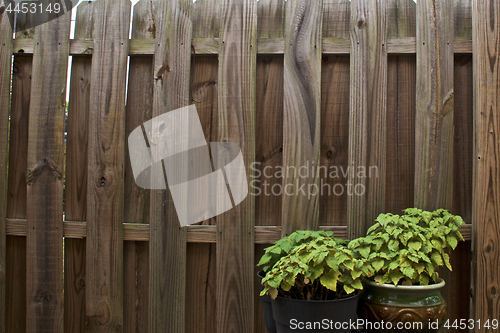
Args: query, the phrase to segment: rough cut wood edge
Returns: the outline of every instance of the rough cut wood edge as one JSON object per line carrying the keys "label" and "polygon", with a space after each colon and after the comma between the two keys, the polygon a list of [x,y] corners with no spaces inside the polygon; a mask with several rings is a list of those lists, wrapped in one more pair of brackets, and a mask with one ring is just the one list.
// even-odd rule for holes
{"label": "rough cut wood edge", "polygon": [[[193,225],[187,227],[187,241],[193,243],[215,243],[216,233],[216,225]],[[124,241],[149,241],[149,235],[150,225],[143,223],[123,223],[124,237]],[[254,226],[255,239],[254,244],[269,244],[281,238],[281,226]],[[86,237],[86,222],[64,221],[64,238],[77,238],[81,239]],[[6,234],[9,236],[26,236],[26,229],[27,227],[25,219],[12,219],[8,218],[6,224]],[[319,226],[319,230],[333,231],[335,237],[347,239],[347,226]],[[472,224],[466,224],[459,229],[466,241],[472,239]]]}
{"label": "rough cut wood edge", "polygon": [[[409,37],[407,38],[401,38],[389,39],[387,43],[387,54],[416,54],[416,37]],[[350,52],[350,40],[347,38],[341,38],[325,37],[322,41],[322,54],[341,54],[348,55]],[[258,38],[257,43],[257,54],[284,54],[284,38]],[[219,38],[193,38],[192,45],[197,54],[218,54],[219,50]],[[153,55],[156,43],[156,40],[138,39],[131,39],[129,45],[129,55]],[[92,55],[94,46],[93,40],[83,39],[72,39],[70,42],[70,56]],[[33,54],[33,39],[14,39],[13,50],[13,54]],[[454,38],[454,53],[472,53],[472,40],[464,38]]]}
{"label": "rough cut wood edge", "polygon": [[[0,16],[0,310],[0,332],[5,332],[5,320],[6,296],[6,227],[7,205],[8,169],[8,148],[9,142],[8,135],[9,121],[10,87],[12,59],[11,55],[13,50],[12,29],[11,21],[13,16],[4,11]],[[4,1],[1,5],[5,5]]]}
{"label": "rough cut wood edge", "polygon": [[500,319],[500,259],[499,255],[500,239],[500,216],[499,212],[500,200],[500,163],[499,158],[500,146],[498,136],[500,132],[500,32],[500,7],[497,1],[472,0],[473,24],[473,47],[474,51],[473,62],[474,81],[473,85],[474,103],[474,129],[473,200],[472,216],[474,223],[472,245],[473,251],[471,313],[472,317],[484,324],[485,320]]}

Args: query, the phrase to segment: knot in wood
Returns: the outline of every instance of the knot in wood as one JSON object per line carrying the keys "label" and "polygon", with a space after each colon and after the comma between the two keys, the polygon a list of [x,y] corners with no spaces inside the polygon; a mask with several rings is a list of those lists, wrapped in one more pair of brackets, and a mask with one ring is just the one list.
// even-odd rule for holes
{"label": "knot in wood", "polygon": [[365,19],[366,18],[360,18],[359,20],[358,18],[357,27],[360,29],[364,27],[366,22]]}

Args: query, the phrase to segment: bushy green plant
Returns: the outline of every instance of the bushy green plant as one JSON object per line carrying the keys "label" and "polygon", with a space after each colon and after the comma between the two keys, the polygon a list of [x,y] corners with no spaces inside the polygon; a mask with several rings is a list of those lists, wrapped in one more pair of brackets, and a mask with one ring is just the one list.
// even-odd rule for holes
{"label": "bushy green plant", "polygon": [[457,246],[459,240],[464,240],[459,230],[460,226],[464,223],[461,217],[450,214],[447,210],[441,209],[432,212],[424,211],[414,208],[410,208],[403,211],[405,215],[379,214],[375,224],[367,231],[367,236],[351,241],[348,247],[356,253],[359,257],[369,261],[374,270],[373,281],[380,283],[389,283],[407,285],[425,285],[438,282],[439,278],[437,268],[444,265],[451,271],[449,252]]}
{"label": "bushy green plant", "polygon": [[264,254],[261,258],[257,266],[264,266],[262,270],[266,273],[270,270],[279,259],[287,255],[297,246],[301,244],[307,243],[319,237],[331,237],[334,233],[331,231],[317,231],[303,230],[299,230],[294,232],[288,236],[284,237],[277,241],[271,246],[266,248]]}
{"label": "bushy green plant", "polygon": [[346,241],[326,236],[317,236],[309,241],[293,247],[287,255],[281,257],[267,273],[262,282],[264,288],[261,295],[270,294],[273,300],[279,295],[284,297],[305,300],[320,300],[341,298],[353,293],[357,289],[362,289],[361,279],[372,274],[372,269],[370,265],[366,265],[363,259],[354,258],[352,251],[347,248]]}

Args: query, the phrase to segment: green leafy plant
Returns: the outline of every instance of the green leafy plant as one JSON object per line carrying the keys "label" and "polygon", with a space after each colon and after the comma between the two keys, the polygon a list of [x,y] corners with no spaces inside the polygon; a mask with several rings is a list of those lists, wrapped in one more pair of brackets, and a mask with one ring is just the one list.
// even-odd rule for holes
{"label": "green leafy plant", "polygon": [[405,215],[379,214],[375,224],[367,231],[367,236],[353,240],[349,243],[348,247],[355,252],[358,257],[367,260],[375,272],[372,280],[378,283],[389,283],[405,285],[425,285],[438,282],[439,278],[437,268],[444,265],[451,271],[449,252],[457,247],[458,241],[464,240],[459,230],[460,226],[464,223],[461,217],[450,214],[447,210],[441,209],[431,212],[414,208],[410,208],[403,211]]}
{"label": "green leafy plant", "polygon": [[334,233],[331,231],[317,231],[303,230],[299,230],[294,232],[288,236],[281,239],[277,241],[271,246],[266,248],[264,254],[261,258],[257,266],[264,266],[262,270],[266,273],[270,270],[279,259],[287,255],[297,246],[301,244],[307,243],[319,237],[331,237]]}
{"label": "green leafy plant", "polygon": [[[355,258],[352,251],[347,248],[347,242],[333,237],[314,234],[314,238],[292,248],[287,255],[281,256],[268,272],[262,282],[264,288],[260,295],[268,294],[274,299],[279,295],[283,297],[305,300],[320,300],[341,298],[353,293],[357,289],[362,289],[362,279],[373,274],[371,265],[366,265],[365,260]],[[272,261],[267,257],[260,260],[266,262]],[[284,243],[278,241],[275,245],[279,247]]]}

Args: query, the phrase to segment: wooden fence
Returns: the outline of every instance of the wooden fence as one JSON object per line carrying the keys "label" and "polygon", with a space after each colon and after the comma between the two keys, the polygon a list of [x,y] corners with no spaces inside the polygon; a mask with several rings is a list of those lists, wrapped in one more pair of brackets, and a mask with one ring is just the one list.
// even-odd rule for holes
{"label": "wooden fence", "polygon": [[[445,273],[450,319],[500,319],[500,139],[500,4],[496,1],[468,0],[352,0],[181,0],[140,1],[131,9],[129,0],[99,0],[78,5],[74,39],[70,39],[70,15],[64,15],[48,23],[21,32],[27,17],[17,15],[18,31],[13,39],[8,11],[0,10],[0,332],[213,332],[224,333],[265,332],[254,267],[265,246],[296,229],[326,229],[345,239],[362,235],[379,212],[398,212],[406,207],[445,208],[463,216],[468,224],[461,229],[467,240],[452,256],[453,273]],[[228,141],[238,144],[242,150],[252,193],[258,185],[261,195],[250,195],[237,207],[202,224],[180,228],[169,191],[148,191],[135,186],[126,145],[127,134],[144,122],[167,111],[195,103],[207,141]],[[281,177],[275,171],[306,165],[329,171],[299,176],[292,173]],[[65,141],[65,93],[68,57],[72,57],[67,133]],[[325,193],[272,194],[290,183],[292,188],[322,188]],[[342,173],[348,167],[375,167],[377,174],[368,178],[354,172]],[[355,184],[362,195],[353,194]]]}

